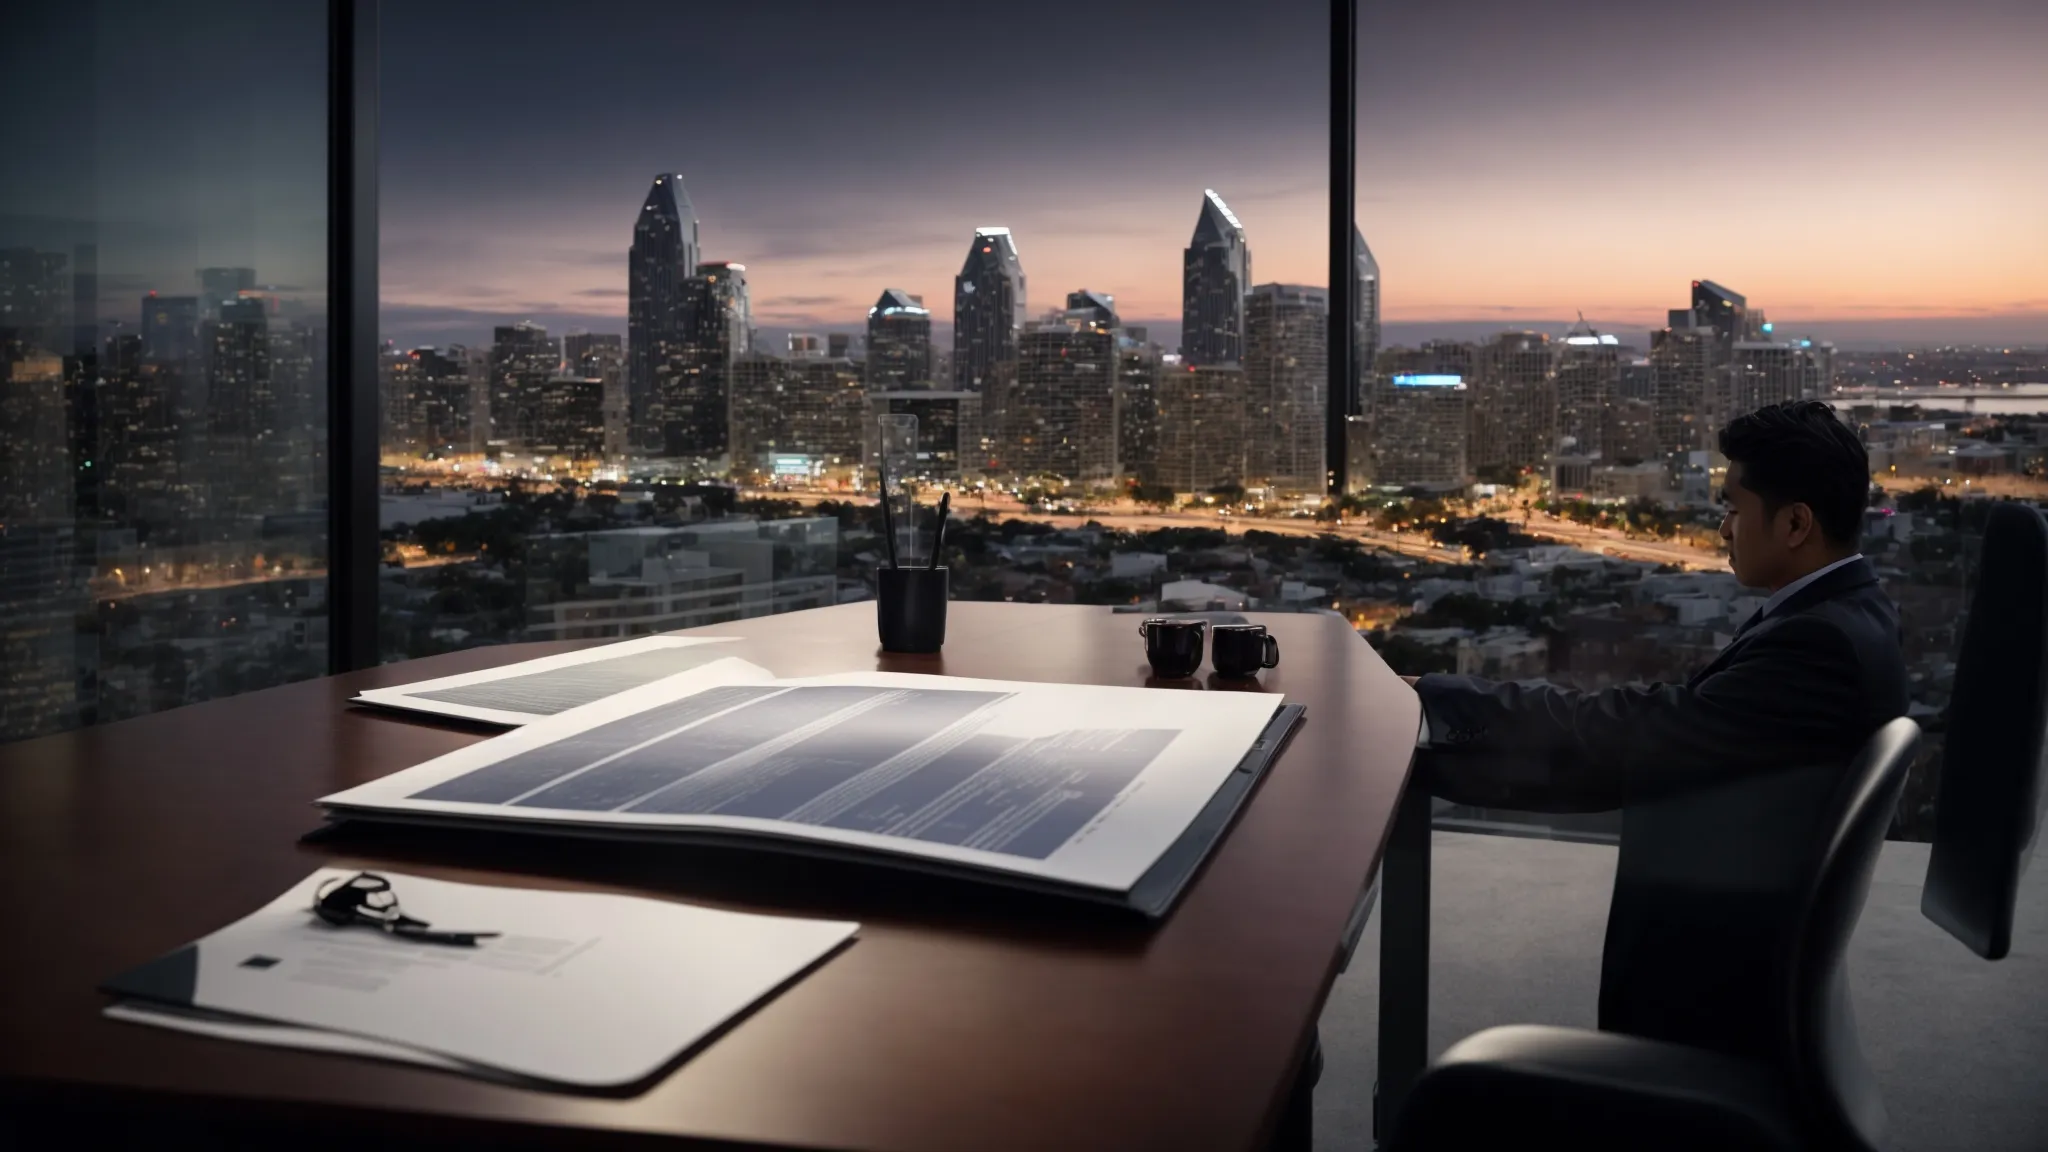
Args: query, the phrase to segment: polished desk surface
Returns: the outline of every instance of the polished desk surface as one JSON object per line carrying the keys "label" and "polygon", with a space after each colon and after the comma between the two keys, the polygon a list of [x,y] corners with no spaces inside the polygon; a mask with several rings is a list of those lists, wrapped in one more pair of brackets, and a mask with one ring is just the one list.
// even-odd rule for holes
{"label": "polished desk surface", "polygon": [[[0,1098],[221,1120],[267,1117],[302,1132],[344,1123],[393,1137],[609,1146],[659,1134],[686,1144],[901,1150],[1253,1147],[1273,1125],[1337,969],[1340,937],[1375,868],[1410,762],[1419,704],[1345,621],[1331,615],[1266,615],[1284,656],[1262,687],[1309,706],[1305,722],[1169,917],[1156,925],[1116,910],[896,871],[713,848],[648,847],[489,833],[367,828],[310,844],[298,838],[322,823],[312,800],[486,738],[491,732],[350,706],[356,691],[503,664],[582,645],[557,642],[472,650],[271,689],[0,748],[0,1017]],[[641,1094],[622,1098],[527,1090],[411,1067],[206,1039],[102,1019],[96,982],[247,914],[316,866],[392,868],[463,881],[654,895],[733,909],[859,919],[858,941],[710,1042]],[[942,656],[891,656],[876,650],[872,605],[859,604],[713,626],[692,634],[745,636],[734,652],[786,676],[869,669],[1031,680],[1146,685],[1137,617],[1095,607],[959,603]]]}

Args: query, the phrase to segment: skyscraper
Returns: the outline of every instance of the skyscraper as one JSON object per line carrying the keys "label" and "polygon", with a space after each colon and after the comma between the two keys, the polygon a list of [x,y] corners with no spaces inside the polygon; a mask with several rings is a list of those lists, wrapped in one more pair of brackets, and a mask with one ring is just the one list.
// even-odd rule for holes
{"label": "skyscraper", "polygon": [[1053,475],[1075,484],[1089,485],[1112,482],[1117,474],[1117,432],[1115,414],[1118,323],[1108,296],[1083,290],[1069,295],[1067,312],[1029,326],[1021,339],[1016,381],[1006,397],[997,454],[1001,472],[1012,476]]}
{"label": "skyscraper", "polygon": [[548,336],[545,328],[529,321],[495,328],[491,354],[488,411],[488,440],[503,447],[523,448],[534,435],[541,397],[547,381],[559,372],[561,357],[557,342]]}
{"label": "skyscraper", "polygon": [[1365,413],[1364,403],[1368,395],[1367,387],[1382,341],[1380,270],[1377,261],[1359,230],[1354,226],[1355,288],[1353,298],[1353,315],[1356,379],[1352,382],[1355,400],[1350,409],[1353,415]]}
{"label": "skyscraper", "polygon": [[1692,281],[1692,311],[1702,325],[1711,328],[1719,339],[1726,343],[1748,338],[1748,309],[1746,297],[1709,280]]}
{"label": "skyscraper", "polygon": [[1416,349],[1396,348],[1383,351],[1375,362],[1371,474],[1376,484],[1451,489],[1471,481],[1468,460],[1470,387],[1476,356],[1471,345],[1438,341]]}
{"label": "skyscraper", "polygon": [[239,299],[241,293],[255,289],[255,271],[249,268],[231,267],[211,267],[199,270],[201,289],[200,300],[202,315],[206,319],[219,319],[223,303]]}
{"label": "skyscraper", "polygon": [[1248,479],[1288,492],[1321,492],[1325,485],[1325,421],[1327,413],[1329,299],[1325,288],[1273,283],[1254,287],[1246,303],[1244,357],[1248,402],[1245,427]]}
{"label": "skyscraper", "polygon": [[987,389],[1002,365],[1015,366],[1019,339],[1026,317],[1026,282],[1013,238],[1008,227],[990,226],[977,228],[955,285],[954,351],[953,360],[955,388],[979,392]]}
{"label": "skyscraper", "polygon": [[1502,333],[1478,348],[1473,373],[1468,376],[1470,429],[1467,464],[1474,470],[1503,478],[1524,468],[1538,468],[1548,460],[1554,435],[1556,396],[1551,347],[1548,336],[1527,331]]}
{"label": "skyscraper", "polygon": [[604,432],[603,457],[612,460],[622,460],[627,452],[628,409],[625,385],[625,352],[621,336],[615,333],[599,334],[573,332],[564,337],[564,357],[566,369],[571,375],[602,380],[602,397]]}
{"label": "skyscraper", "polygon": [[192,364],[198,361],[200,308],[198,298],[161,296],[153,292],[142,299],[140,333],[142,342],[141,351],[145,358],[169,364]]}
{"label": "skyscraper", "polygon": [[1246,375],[1241,365],[1189,365],[1174,356],[1164,358],[1158,382],[1158,448],[1155,482],[1183,494],[1200,494],[1222,485],[1243,485],[1245,478],[1245,443]]}
{"label": "skyscraper", "polygon": [[685,286],[683,351],[678,361],[679,370],[660,379],[660,453],[666,457],[708,460],[725,455],[729,449],[731,403],[735,364],[750,352],[752,340],[751,309],[745,265],[733,262],[701,263]]}
{"label": "skyscraper", "polygon": [[1834,345],[1802,338],[1794,341],[1735,341],[1729,372],[1730,386],[1726,406],[1713,416],[1718,423],[1769,404],[1822,398],[1832,380]]}
{"label": "skyscraper", "polygon": [[1184,362],[1196,365],[1238,363],[1244,351],[1245,297],[1251,283],[1249,251],[1243,227],[1215,190],[1204,190],[1200,214],[1190,243],[1184,252],[1184,279],[1182,353]]}
{"label": "skyscraper", "polygon": [[630,440],[635,448],[653,453],[663,450],[662,377],[680,372],[686,336],[685,299],[698,262],[698,222],[679,173],[657,175],[636,219],[629,256],[627,397]]}
{"label": "skyscraper", "polygon": [[931,316],[920,298],[898,289],[885,289],[867,315],[866,387],[874,393],[932,388]]}
{"label": "skyscraper", "polygon": [[1616,335],[1599,333],[1582,318],[1565,337],[1558,352],[1556,379],[1557,413],[1555,440],[1551,448],[1555,453],[1614,463],[1615,448],[1606,443],[1610,412],[1620,401],[1621,374],[1627,359]]}
{"label": "skyscraper", "polygon": [[1161,348],[1146,338],[1143,329],[1127,328],[1118,344],[1119,360],[1116,403],[1119,462],[1126,477],[1145,485],[1157,485],[1160,429],[1159,403],[1163,360]]}
{"label": "skyscraper", "polygon": [[1714,377],[1725,372],[1727,358],[1713,328],[1701,322],[1694,310],[1672,310],[1668,327],[1652,334],[1649,360],[1651,368],[1655,433],[1658,450],[1669,455],[1708,448],[1710,399]]}
{"label": "skyscraper", "polygon": [[231,299],[220,303],[218,318],[201,324],[206,385],[207,433],[211,463],[209,506],[215,512],[249,513],[268,505],[272,493],[268,480],[282,463],[286,439],[280,434],[277,402],[272,380],[267,317],[261,299]]}

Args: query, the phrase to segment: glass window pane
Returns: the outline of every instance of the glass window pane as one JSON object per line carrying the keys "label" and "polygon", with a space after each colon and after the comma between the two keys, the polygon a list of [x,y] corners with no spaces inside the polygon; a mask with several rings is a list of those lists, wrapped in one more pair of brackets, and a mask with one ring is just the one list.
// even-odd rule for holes
{"label": "glass window pane", "polygon": [[326,672],[325,542],[327,33],[325,7],[242,0],[21,0],[0,16],[0,126],[7,161],[0,179],[0,584],[0,740],[120,718]]}
{"label": "glass window pane", "polygon": [[[1612,4],[1567,0],[1553,5],[1361,6],[1358,162],[1361,222],[1386,277],[1384,337],[1364,386],[1355,502],[1364,537],[1404,555],[1359,607],[1361,626],[1398,672],[1452,671],[1597,689],[1634,682],[1684,682],[1766,604],[1771,588],[1741,586],[1720,537],[1726,467],[1715,434],[1730,419],[1776,401],[1826,399],[1863,438],[1877,488],[1859,542],[1900,614],[1913,715],[1927,733],[1892,830],[1899,838],[1928,839],[1951,682],[1988,500],[2048,498],[2041,420],[2048,411],[2048,302],[2039,290],[2048,242],[2038,188],[2048,164],[2038,133],[2048,78],[2029,53],[2041,38],[2041,7],[1982,0],[1946,5],[1805,4],[1642,5],[1619,20]],[[1463,826],[1585,834],[1619,822],[1465,810],[1447,814]],[[1456,67],[1416,45],[1456,44]]]}
{"label": "glass window pane", "polygon": [[[494,19],[495,5],[446,1],[387,7],[384,34],[382,217],[384,522],[383,653],[389,659],[517,639],[616,637],[869,597],[882,548],[872,500],[877,416],[916,418],[912,470],[926,512],[948,490],[958,517],[947,555],[955,598],[1146,605],[1217,597],[1323,608],[1328,579],[1302,580],[1295,544],[1254,560],[1211,545],[1252,506],[1308,526],[1322,486],[1327,317],[1326,4],[1110,3],[1072,17],[955,4],[892,20],[852,5],[528,6],[540,21]],[[587,53],[533,32],[551,10],[572,17]]]}

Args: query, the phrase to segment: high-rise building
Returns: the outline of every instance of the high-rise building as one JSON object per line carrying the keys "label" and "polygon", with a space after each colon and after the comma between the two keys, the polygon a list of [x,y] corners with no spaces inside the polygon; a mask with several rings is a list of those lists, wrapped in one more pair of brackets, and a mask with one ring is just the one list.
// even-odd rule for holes
{"label": "high-rise building", "polygon": [[1243,356],[1245,329],[1245,296],[1251,284],[1250,254],[1243,227],[1215,190],[1205,190],[1198,220],[1184,255],[1182,358],[1187,363],[1196,365],[1238,363]]}
{"label": "high-rise building", "polygon": [[1727,343],[1749,338],[1749,310],[1744,296],[1708,280],[1692,281],[1692,298],[1691,309],[1701,325],[1712,329],[1720,340]]}
{"label": "high-rise building", "polygon": [[0,340],[12,340],[29,349],[63,355],[71,351],[73,335],[67,313],[74,294],[74,280],[67,270],[67,258],[61,253],[43,252],[30,248],[0,249]]}
{"label": "high-rise building", "polygon": [[854,359],[854,334],[845,332],[833,332],[826,335],[826,356],[830,359]]}
{"label": "high-rise building", "polygon": [[1557,399],[1549,336],[1525,332],[1503,332],[1477,349],[1473,374],[1467,374],[1470,429],[1468,466],[1476,472],[1500,477],[1543,466],[1551,455]]}
{"label": "high-rise building", "polygon": [[271,370],[268,322],[262,300],[237,298],[221,302],[218,319],[202,323],[209,457],[209,506],[213,511],[246,514],[266,506],[272,499],[269,479],[284,461],[290,441],[282,434]]}
{"label": "high-rise building", "polygon": [[1126,477],[1148,486],[1158,484],[1160,437],[1159,399],[1163,364],[1162,348],[1147,339],[1143,328],[1126,328],[1118,344],[1117,415],[1119,462]]}
{"label": "high-rise building", "polygon": [[1354,224],[1354,242],[1355,284],[1352,304],[1353,316],[1356,379],[1352,382],[1354,401],[1350,408],[1350,415],[1365,414],[1364,402],[1368,394],[1367,387],[1382,341],[1380,267],[1361,233]]}
{"label": "high-rise building", "polygon": [[543,381],[537,400],[533,433],[528,449],[538,457],[564,459],[577,463],[590,463],[603,459],[605,444],[605,381],[600,377],[556,374]]}
{"label": "high-rise building", "polygon": [[645,452],[662,452],[667,421],[661,410],[664,377],[682,372],[687,334],[686,301],[699,259],[697,219],[679,173],[657,175],[636,219],[629,256],[627,386],[629,430],[633,446]]}
{"label": "high-rise building", "polygon": [[414,454],[421,451],[419,384],[420,367],[416,351],[398,350],[387,341],[379,350],[378,361],[379,383],[379,448],[383,454]]}
{"label": "high-rise building", "polygon": [[444,350],[426,347],[412,351],[418,374],[414,392],[414,428],[420,450],[424,453],[439,456],[469,452],[472,429],[471,389],[463,347],[458,345]]}
{"label": "high-rise building", "polygon": [[1620,401],[1621,373],[1629,358],[1614,334],[1600,333],[1581,319],[1560,343],[1556,373],[1557,419],[1552,449],[1556,454],[1597,458],[1613,464],[1613,450],[1604,442],[1609,410]]}
{"label": "high-rise building", "polygon": [[824,339],[814,333],[800,333],[792,332],[787,334],[786,343],[788,358],[795,359],[818,358],[826,355],[826,345]]}
{"label": "high-rise building", "polygon": [[1651,334],[1650,360],[1657,445],[1662,454],[1682,454],[1711,447],[1711,405],[1717,379],[1724,375],[1729,356],[1712,327],[1701,322],[1696,312],[1689,310],[1672,310],[1668,327]]}
{"label": "high-rise building", "polygon": [[1717,425],[1768,404],[1823,398],[1833,378],[1834,345],[1805,338],[1791,341],[1736,341],[1732,348],[1728,402],[1722,410],[1714,414]]}
{"label": "high-rise building", "polygon": [[77,563],[76,528],[68,519],[35,520],[0,519],[0,594],[4,594],[5,627],[0,627],[0,743],[70,727],[80,722],[80,646],[85,642],[78,629],[79,608],[92,600]]}
{"label": "high-rise building", "polygon": [[178,440],[170,390],[177,377],[159,364],[142,360],[139,335],[124,332],[107,340],[101,357],[100,418],[100,461],[107,474],[102,479],[101,501],[105,516],[128,522],[170,523],[180,518],[185,510],[178,482]]}
{"label": "high-rise building", "polygon": [[558,342],[548,336],[545,327],[528,321],[495,328],[491,352],[488,410],[488,440],[502,449],[523,449],[535,434],[540,399],[547,381],[560,372],[561,356]]}
{"label": "high-rise building", "polygon": [[1248,399],[1245,429],[1248,479],[1288,492],[1322,492],[1326,483],[1326,442],[1329,299],[1325,288],[1272,282],[1254,287],[1245,305],[1244,366]]}
{"label": "high-rise building", "polygon": [[1005,395],[996,455],[1000,472],[1013,476],[1054,475],[1076,485],[1112,483],[1117,475],[1117,427],[1115,410],[1118,324],[1109,297],[1085,291],[1069,295],[1069,309],[1058,317],[1029,325],[1020,342],[1016,382]]}
{"label": "high-rise building", "polygon": [[923,306],[922,297],[892,288],[884,291],[867,315],[866,387],[872,392],[895,392],[932,388],[931,312]]}
{"label": "high-rise building", "polygon": [[1154,482],[1182,494],[1201,494],[1220,486],[1245,484],[1245,426],[1248,377],[1240,365],[1191,365],[1176,356],[1164,357],[1158,383],[1158,449]]}
{"label": "high-rise building", "polygon": [[143,298],[140,328],[142,356],[162,363],[196,365],[199,358],[199,334],[200,310],[198,298],[188,296],[160,296],[152,292]]}
{"label": "high-rise building", "polygon": [[866,393],[867,417],[862,422],[866,460],[872,463],[879,457],[879,418],[886,415],[910,415],[917,419],[910,478],[939,481],[974,479],[980,432],[980,393],[957,390],[916,390]]}
{"label": "high-rise building", "polygon": [[0,523],[69,520],[75,513],[67,421],[63,359],[55,353],[0,332],[0,462]]}
{"label": "high-rise building", "polygon": [[1448,342],[1432,342],[1419,349],[1394,348],[1383,351],[1375,364],[1372,440],[1373,483],[1449,490],[1470,482],[1468,459],[1470,380],[1476,359],[1472,346]]}
{"label": "high-rise building", "polygon": [[212,267],[199,270],[201,315],[203,319],[219,319],[223,303],[240,299],[242,293],[254,290],[256,286],[255,271],[249,268],[229,267]]}
{"label": "high-rise building", "polygon": [[[999,366],[1014,366],[1018,357],[1018,342],[1026,319],[1026,282],[1013,236],[1007,227],[989,226],[976,228],[969,251],[955,282],[953,349],[953,381],[958,390],[985,391],[999,374]],[[834,357],[845,354],[836,348],[831,352]]]}
{"label": "high-rise building", "polygon": [[701,263],[685,289],[685,341],[679,371],[662,379],[660,453],[666,457],[708,460],[723,456],[729,451],[730,413],[735,365],[750,352],[752,341],[751,310],[745,265],[732,262]]}
{"label": "high-rise building", "polygon": [[569,375],[599,379],[603,385],[604,458],[616,461],[623,460],[628,452],[629,409],[625,383],[625,351],[622,336],[615,334],[570,333],[565,338],[565,365]]}

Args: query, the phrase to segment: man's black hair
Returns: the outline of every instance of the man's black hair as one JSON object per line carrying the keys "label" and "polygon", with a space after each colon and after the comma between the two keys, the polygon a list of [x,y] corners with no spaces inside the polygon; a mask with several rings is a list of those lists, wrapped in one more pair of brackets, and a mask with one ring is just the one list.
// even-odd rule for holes
{"label": "man's black hair", "polygon": [[1732,420],[1718,434],[1719,451],[1731,461],[1742,463],[1741,486],[1759,495],[1770,514],[1791,503],[1807,503],[1828,542],[1850,548],[1859,540],[1870,491],[1868,454],[1858,435],[1839,418],[1832,406],[1820,401],[1807,400],[1768,405]]}

